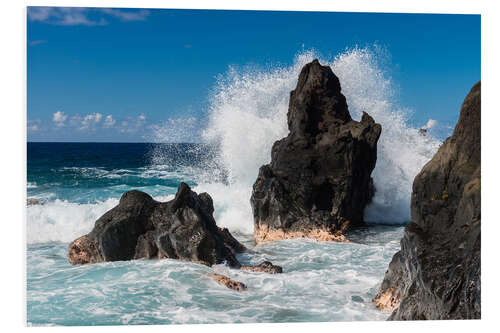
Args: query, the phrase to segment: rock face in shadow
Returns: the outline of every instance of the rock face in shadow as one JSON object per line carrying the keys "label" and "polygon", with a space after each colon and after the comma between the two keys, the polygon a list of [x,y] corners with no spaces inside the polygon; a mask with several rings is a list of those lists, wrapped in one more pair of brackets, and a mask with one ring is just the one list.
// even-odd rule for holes
{"label": "rock face in shadow", "polygon": [[374,301],[379,308],[393,310],[389,320],[445,319],[479,319],[481,315],[481,264],[480,260],[481,236],[481,85],[479,81],[471,90],[462,105],[459,119],[452,136],[445,141],[431,161],[427,163],[414,180],[411,204],[411,221],[407,226],[401,242],[401,250],[395,254]]}
{"label": "rock face in shadow", "polygon": [[245,247],[232,236],[227,229],[222,229],[217,226],[213,216],[214,209],[211,197],[206,193],[197,194],[191,190],[187,184],[181,183],[174,199],[168,202],[162,203],[156,201],[147,194],[139,191],[129,191],[122,196],[118,205],[106,213],[96,221],[94,228],[90,233],[77,239],[70,244],[68,255],[69,261],[73,264],[79,264],[147,258],[168,258],[198,262],[209,266],[226,261],[230,266],[237,267],[241,266],[234,254],[244,251]]}
{"label": "rock face in shadow", "polygon": [[258,177],[254,185],[251,200],[254,218],[254,238],[258,242],[288,238],[307,237],[319,240],[346,241],[342,233],[347,227],[362,224],[364,209],[374,195],[374,189],[371,174],[376,164],[377,144],[382,129],[368,114],[364,113],[360,123],[351,119],[345,97],[342,94],[339,80],[328,66],[322,66],[316,59],[303,67],[299,77],[296,89],[291,92],[287,117],[289,130],[289,135],[273,144],[271,163],[260,168]]}

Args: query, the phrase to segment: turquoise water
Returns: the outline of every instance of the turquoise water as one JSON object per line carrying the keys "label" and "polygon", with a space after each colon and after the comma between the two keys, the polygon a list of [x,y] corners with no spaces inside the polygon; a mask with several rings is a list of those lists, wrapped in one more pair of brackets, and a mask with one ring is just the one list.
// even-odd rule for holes
{"label": "turquoise water", "polygon": [[[284,322],[385,320],[389,314],[375,309],[371,301],[393,254],[398,250],[402,227],[377,227],[359,233],[359,238],[363,238],[363,243],[320,243],[310,240],[289,240],[263,244],[238,257],[244,263],[258,264],[264,259],[283,266],[284,273],[276,275],[235,270],[221,264],[211,267],[172,260],[138,260],[126,262],[115,262],[81,266],[71,266],[66,259],[67,243],[32,244],[28,248],[27,270],[28,274],[28,322],[33,325],[111,325],[134,324]],[[208,276],[212,272],[222,273],[246,284],[248,288],[245,292],[236,292],[219,285]],[[252,246],[250,237],[238,235],[248,246]]]}
{"label": "turquoise water", "polygon": [[[287,240],[254,246],[251,234],[252,222],[239,209],[238,189],[225,182],[223,170],[216,172],[212,182],[204,182],[208,171],[218,166],[207,167],[210,149],[203,145],[175,146],[140,144],[28,144],[28,198],[37,198],[45,204],[27,206],[27,320],[30,325],[110,325],[135,324],[277,322],[385,320],[389,314],[378,310],[371,303],[392,255],[398,250],[403,227],[375,225],[350,234],[351,243],[319,243],[312,240]],[[71,266],[66,258],[69,242],[91,230],[96,219],[117,204],[122,193],[133,188],[144,190],[158,200],[170,200],[180,181],[187,181],[197,191],[207,190],[214,198],[216,218],[219,224],[230,227],[231,232],[251,250],[238,256],[242,263],[255,264],[268,260],[283,267],[283,274],[274,275],[234,270],[222,265],[211,267],[172,260],[142,260]],[[246,284],[248,288],[245,292],[236,292],[221,286],[208,276],[213,272],[221,273]]]}

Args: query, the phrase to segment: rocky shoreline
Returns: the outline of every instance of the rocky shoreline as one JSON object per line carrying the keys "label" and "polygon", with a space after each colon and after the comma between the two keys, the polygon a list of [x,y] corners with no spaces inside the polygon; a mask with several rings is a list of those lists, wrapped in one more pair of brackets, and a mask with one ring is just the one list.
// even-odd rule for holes
{"label": "rocky shoreline", "polygon": [[[303,67],[296,88],[291,92],[287,117],[289,135],[273,144],[270,163],[261,167],[250,198],[254,219],[254,239],[256,243],[297,238],[310,238],[320,241],[348,242],[346,234],[350,229],[364,225],[364,210],[376,192],[371,175],[377,161],[377,143],[383,128],[365,112],[359,122],[352,119],[338,79],[330,68],[315,60]],[[411,202],[411,222],[406,226],[400,251],[395,254],[373,301],[376,307],[391,312],[389,320],[448,319],[477,319],[481,317],[480,295],[481,195],[480,189],[481,87],[480,81],[471,89],[462,106],[459,120],[451,137],[447,139],[414,180]],[[69,245],[68,258],[73,265],[123,260],[168,258],[211,266],[223,263],[235,269],[272,274],[283,273],[283,268],[266,261],[256,266],[242,265],[236,256],[248,250],[226,229],[218,227],[213,216],[214,206],[209,193],[196,194],[186,183],[181,183],[173,200],[159,203],[146,193],[133,190],[123,194],[118,205],[99,218],[91,232],[76,239]],[[215,272],[211,277],[220,284],[236,291],[245,291],[247,285]],[[28,205],[41,203],[28,201]]]}
{"label": "rocky shoreline", "polygon": [[481,144],[481,85],[479,81],[471,90],[462,104],[459,120],[451,137],[446,140],[432,159],[414,179],[411,203],[411,222],[406,226],[404,235],[401,241],[401,251],[395,254],[374,300],[376,307],[393,312],[388,320],[457,319],[481,319]]}
{"label": "rocky shoreline", "polygon": [[[213,217],[214,208],[211,197],[206,193],[198,194],[192,191],[187,184],[181,183],[173,200],[162,203],[156,201],[144,192],[132,190],[123,194],[118,205],[106,213],[96,221],[94,228],[91,232],[76,239],[69,245],[68,258],[71,264],[86,264],[102,262],[138,259],[162,259],[167,258],[194,262],[209,266],[226,262],[231,267],[238,269],[249,270],[256,272],[281,273],[283,269],[267,261],[257,266],[242,266],[236,257],[236,254],[246,251],[245,247],[233,237],[227,229],[218,227]],[[216,280],[233,289],[235,285],[229,278],[221,279]],[[246,288],[237,288],[234,290],[243,290]]]}

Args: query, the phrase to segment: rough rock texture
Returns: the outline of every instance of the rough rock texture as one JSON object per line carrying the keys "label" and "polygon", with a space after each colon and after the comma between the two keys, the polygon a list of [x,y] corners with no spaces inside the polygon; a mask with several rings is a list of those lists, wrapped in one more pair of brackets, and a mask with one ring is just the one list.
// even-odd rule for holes
{"label": "rough rock texture", "polygon": [[275,265],[268,261],[263,262],[257,266],[241,266],[240,269],[242,270],[246,270],[254,272],[263,272],[273,274],[277,274],[282,273],[282,267]]}
{"label": "rough rock texture", "polygon": [[204,193],[198,195],[190,189],[187,184],[182,182],[174,199],[168,202],[160,203],[151,198],[148,194],[135,190],[127,192],[122,196],[118,205],[106,213],[96,221],[94,228],[90,233],[79,238],[70,244],[68,256],[69,260],[72,264],[79,264],[145,258],[170,258],[197,262],[210,265],[226,261],[231,266],[240,266],[235,254],[244,251],[245,247],[241,244],[225,229],[218,228],[212,215],[214,210],[212,200],[208,194]]}
{"label": "rough rock texture", "polygon": [[181,183],[174,199],[164,203],[157,202],[146,193],[134,190],[124,193],[118,205],[106,213],[96,221],[94,228],[89,234],[80,237],[69,245],[68,258],[71,264],[80,264],[137,259],[169,258],[196,262],[210,266],[216,264],[225,262],[232,267],[272,273],[281,273],[282,268],[266,261],[255,267],[251,266],[241,266],[235,255],[246,250],[245,246],[238,242],[227,229],[218,227],[213,217],[214,208],[212,198],[206,193],[197,194],[191,190],[187,184]]}
{"label": "rough rock texture", "polygon": [[328,66],[321,66],[316,59],[303,67],[299,77],[296,89],[291,92],[288,113],[288,126],[290,131],[288,136],[274,143],[271,163],[260,168],[258,177],[254,185],[251,200],[254,218],[254,236],[257,242],[287,238],[308,237],[324,240],[346,241],[342,233],[347,227],[362,224],[364,209],[373,196],[374,190],[371,173],[375,166],[377,154],[377,142],[382,129],[368,114],[364,113],[360,123],[351,119],[345,98],[342,94],[339,80]]}
{"label": "rough rock texture", "polygon": [[219,274],[211,274],[212,278],[213,278],[220,284],[230,289],[237,291],[243,291],[247,289],[246,285],[241,282],[233,280],[226,276]]}
{"label": "rough rock texture", "polygon": [[460,117],[452,136],[445,141],[431,161],[427,163],[414,180],[411,204],[411,222],[407,226],[401,242],[401,250],[394,256],[380,288],[374,300],[376,305],[384,309],[394,310],[389,319],[394,320],[439,319],[479,319],[481,315],[481,281],[480,277],[481,217],[481,88],[480,81],[471,90],[463,103],[460,113]]}

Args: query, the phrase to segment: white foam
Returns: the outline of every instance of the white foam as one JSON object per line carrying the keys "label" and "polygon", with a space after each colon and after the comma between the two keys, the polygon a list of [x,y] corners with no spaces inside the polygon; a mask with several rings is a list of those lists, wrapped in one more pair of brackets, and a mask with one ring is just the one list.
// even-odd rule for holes
{"label": "white foam", "polygon": [[29,244],[51,242],[69,242],[89,232],[94,227],[94,222],[102,215],[118,203],[118,199],[109,199],[105,201],[93,204],[80,204],[57,200],[48,202],[43,205],[31,205],[27,207],[27,241]]}
{"label": "white foam", "polygon": [[[120,199],[115,198],[111,198],[102,202],[82,204],[59,200],[49,201],[42,205],[33,205],[27,206],[27,243],[31,244],[53,242],[70,242],[83,235],[91,231],[94,226],[96,220],[109,210],[117,205]],[[154,196],[155,200],[162,202],[172,200],[175,195]]]}

